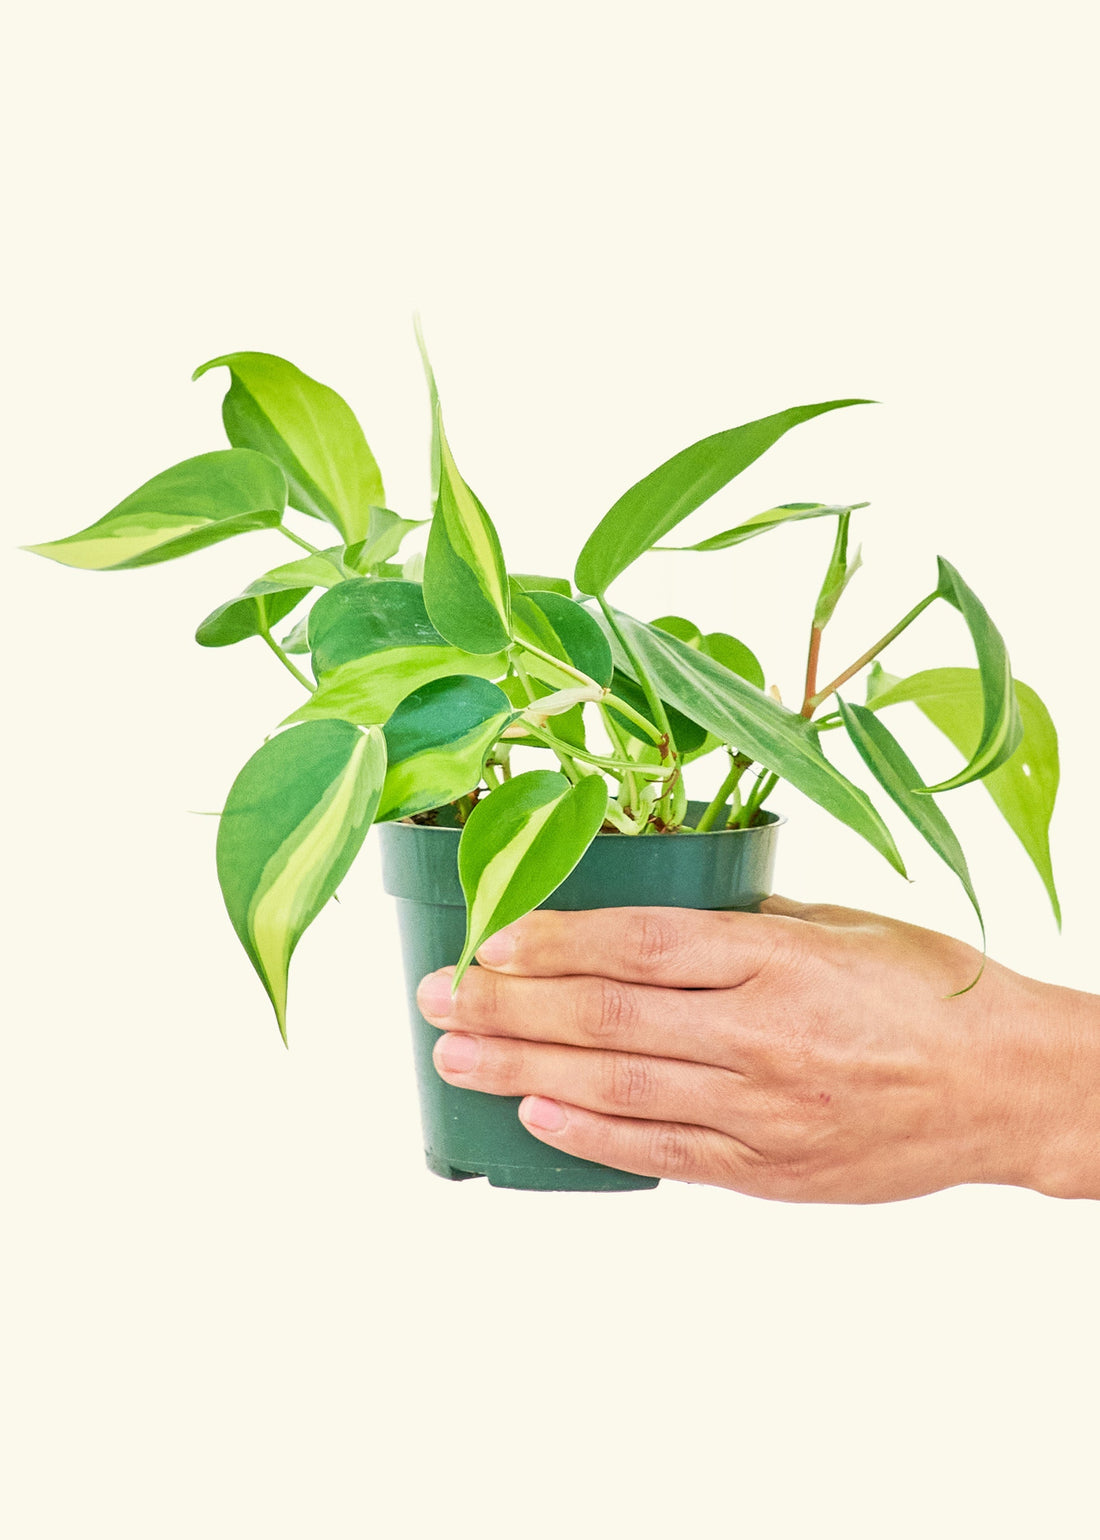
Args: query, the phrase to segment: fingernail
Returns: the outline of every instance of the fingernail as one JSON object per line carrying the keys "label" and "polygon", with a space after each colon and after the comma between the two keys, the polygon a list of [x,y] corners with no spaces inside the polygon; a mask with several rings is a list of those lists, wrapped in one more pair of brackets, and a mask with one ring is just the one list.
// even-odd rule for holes
{"label": "fingernail", "polygon": [[421,981],[417,994],[418,1005],[422,1013],[428,1018],[441,1018],[447,1016],[452,1008],[451,973],[435,972]]}
{"label": "fingernail", "polygon": [[514,953],[516,944],[516,926],[506,926],[485,941],[476,953],[479,961],[492,966],[498,966],[510,960]]}
{"label": "fingernail", "polygon": [[522,1101],[519,1110],[519,1115],[522,1121],[531,1128],[549,1132],[557,1132],[564,1128],[566,1121],[565,1113],[561,1106],[552,1100],[537,1096],[530,1096]]}
{"label": "fingernail", "polygon": [[465,1034],[449,1034],[443,1036],[438,1042],[435,1049],[435,1055],[441,1067],[452,1073],[463,1073],[472,1069],[476,1064],[480,1056],[480,1045],[476,1039]]}

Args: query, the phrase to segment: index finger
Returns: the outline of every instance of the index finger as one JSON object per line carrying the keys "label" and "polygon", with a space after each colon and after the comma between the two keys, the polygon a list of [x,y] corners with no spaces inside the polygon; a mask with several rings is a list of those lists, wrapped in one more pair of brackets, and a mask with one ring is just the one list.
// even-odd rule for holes
{"label": "index finger", "polygon": [[685,988],[730,988],[747,982],[764,968],[784,935],[798,920],[736,911],[710,911],[663,907],[633,907],[584,911],[537,910],[491,936],[476,953],[480,964],[501,972],[535,977],[592,974],[626,982]]}

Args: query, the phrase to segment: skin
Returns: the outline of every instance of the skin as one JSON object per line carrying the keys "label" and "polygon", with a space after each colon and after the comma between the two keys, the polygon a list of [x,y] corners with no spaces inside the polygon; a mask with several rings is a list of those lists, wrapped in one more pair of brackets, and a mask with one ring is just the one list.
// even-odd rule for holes
{"label": "skin", "polygon": [[452,998],[450,968],[421,982],[420,1010],[444,1034],[435,1045],[435,1068],[450,1084],[523,1099],[518,1114],[533,1135],[556,1149],[636,1173],[712,1185],[786,1201],[872,1203],[907,1198],[968,1182],[1022,1185],[1053,1196],[1100,1198],[1100,997],[1028,979],[990,960],[975,988],[949,999],[976,977],[981,956],[957,939],[873,914],[775,897],[757,915],[654,908],[573,912],[537,911],[488,940]]}

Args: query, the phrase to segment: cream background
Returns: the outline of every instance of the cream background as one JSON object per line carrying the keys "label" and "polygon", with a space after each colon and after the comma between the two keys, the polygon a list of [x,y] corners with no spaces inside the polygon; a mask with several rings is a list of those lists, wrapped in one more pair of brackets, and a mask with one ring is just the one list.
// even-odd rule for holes
{"label": "cream background", "polygon": [[[1061,731],[1064,779],[1054,850],[1068,923],[1059,940],[1037,880],[977,788],[950,802],[987,908],[992,952],[1025,972],[1096,989],[1093,665],[1096,593],[1094,12],[1086,4],[603,4],[125,5],[24,10],[9,50],[6,403],[7,993],[0,1082],[1,1526],[11,1540],[480,1536],[1010,1537],[1096,1535],[1099,1209],[1006,1189],[965,1189],[882,1208],[787,1207],[681,1184],[625,1196],[529,1196],[437,1181],[422,1168],[392,917],[369,850],[294,962],[289,1055],[219,906],[208,809],[296,692],[257,643],[214,654],[190,641],[197,619],[291,549],[274,534],[254,535],[170,566],[105,577],[66,571],[10,549],[80,528],[160,468],[219,443],[223,375],[187,382],[196,363],[235,348],[275,350],[342,391],[360,412],[399,511],[424,508],[426,416],[410,312],[422,309],[461,466],[495,517],[515,567],[567,571],[587,528],[630,481],[697,436],[792,403],[852,394],[882,401],[801,427],[690,526],[706,534],[775,500],[870,498],[859,527],[867,559],[828,641],[838,667],[925,591],[943,550],[1003,622],[1018,674],[1045,695]],[[789,698],[799,685],[805,622],[830,536],[811,524],[716,559],[654,558],[621,583],[620,602],[644,614],[680,608],[752,641]],[[908,888],[853,836],[789,794],[779,890],[846,901],[972,936],[965,900],[932,856],[902,832],[917,881]],[[962,625],[944,609],[891,652],[896,669],[970,660]],[[952,756],[918,727],[906,740],[932,772]]]}

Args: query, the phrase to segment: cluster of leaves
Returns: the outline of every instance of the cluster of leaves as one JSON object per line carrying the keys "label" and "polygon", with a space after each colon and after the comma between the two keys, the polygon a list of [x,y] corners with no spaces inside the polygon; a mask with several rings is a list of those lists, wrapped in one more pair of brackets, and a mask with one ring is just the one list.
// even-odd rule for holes
{"label": "cluster of leaves", "polygon": [[[458,853],[469,923],[458,977],[486,937],[548,898],[601,830],[646,836],[751,828],[778,780],[787,781],[869,841],[901,874],[905,869],[892,835],[869,797],[831,764],[821,745],[827,731],[846,731],[872,776],[958,877],[982,921],[965,857],[934,795],[981,779],[1029,853],[1058,912],[1047,834],[1058,780],[1057,740],[1048,714],[1035,693],[1013,679],[1005,643],[976,594],[942,557],[935,585],[894,628],[824,688],[816,681],[821,636],[860,560],[848,556],[849,522],[860,504],[793,503],[771,508],[691,547],[662,546],[671,531],[795,426],[857,401],[840,400],[797,407],[712,435],[686,448],[628,489],[601,520],[579,554],[573,581],[508,573],[495,526],[454,462],[426,352],[431,419],[431,520],[405,519],[387,508],[381,474],[357,420],[342,397],[275,355],[237,352],[201,366],[230,370],[222,417],[231,447],[194,457],[151,479],[93,525],[67,538],[28,549],[74,567],[111,571],[162,562],[254,529],[278,529],[301,549],[296,559],[267,572],[200,622],[196,640],[213,648],[260,637],[308,694],[236,777],[220,819],[216,861],[232,923],[271,999],[285,1039],[288,965],[297,941],[343,879],[373,821],[434,818],[450,806],[463,829]],[[645,623],[612,607],[606,591],[633,562],[656,548],[718,553],[793,521],[835,518],[836,538],[811,624],[805,693],[800,711],[782,705],[752,651],[737,638],[670,615]],[[883,672],[877,655],[937,598],[958,610],[975,645],[977,668],[932,669],[901,680]],[[952,740],[966,762],[950,779],[929,787],[880,716],[886,706],[912,701]],[[692,817],[684,783],[685,765],[724,749],[730,769],[705,811]],[[337,543],[316,546],[287,522],[288,507],[331,527]],[[546,749],[558,767],[513,772],[511,754],[517,746]],[[401,546],[421,524],[429,524],[426,552],[400,562]],[[865,705],[836,693],[869,665]],[[312,598],[310,607],[278,642],[272,630]],[[309,653],[312,679],[292,660]]]}

